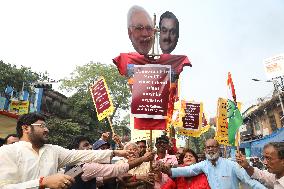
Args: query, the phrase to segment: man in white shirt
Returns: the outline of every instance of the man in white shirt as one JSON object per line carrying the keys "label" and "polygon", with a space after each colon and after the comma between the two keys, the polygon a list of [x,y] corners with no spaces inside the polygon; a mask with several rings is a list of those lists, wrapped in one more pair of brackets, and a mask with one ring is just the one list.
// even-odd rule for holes
{"label": "man in white shirt", "polygon": [[112,156],[116,155],[119,156],[127,156],[129,151],[117,150],[106,150],[102,151],[88,150],[69,150],[56,145],[46,144],[49,131],[45,123],[45,117],[39,114],[32,113],[23,115],[19,118],[16,128],[20,141],[13,144],[7,145],[0,147],[0,188],[7,189],[22,189],[27,188],[31,189],[40,188],[68,188],[74,182],[74,178],[60,173],[57,173],[59,169],[67,165],[73,165],[82,162],[86,162],[109,163]]}
{"label": "man in white shirt", "polygon": [[265,170],[261,170],[256,167],[254,167],[250,166],[248,162],[246,160],[245,156],[241,154],[236,154],[236,159],[239,164],[244,168],[251,177],[257,179],[261,182],[265,184],[268,188],[280,189],[284,189],[284,142],[272,142],[265,145],[263,150],[263,154],[264,160],[263,162],[267,169],[267,171]]}

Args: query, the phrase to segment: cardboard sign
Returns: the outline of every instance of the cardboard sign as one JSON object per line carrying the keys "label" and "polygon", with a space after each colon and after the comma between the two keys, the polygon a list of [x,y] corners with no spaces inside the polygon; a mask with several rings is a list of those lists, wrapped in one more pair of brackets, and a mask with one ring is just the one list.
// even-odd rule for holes
{"label": "cardboard sign", "polygon": [[200,125],[202,124],[202,118],[201,105],[200,103],[190,102],[186,102],[185,107],[185,116],[182,118],[183,122],[183,127],[187,129],[196,130],[198,130]]}
{"label": "cardboard sign", "polygon": [[148,64],[146,65],[134,65],[134,74],[132,90],[132,96],[131,113],[137,118],[167,119],[167,112],[169,99],[169,95],[171,72],[171,66],[165,65]]}
{"label": "cardboard sign", "polygon": [[229,145],[228,140],[228,130],[227,113],[227,99],[220,98],[218,99],[217,110],[217,117],[216,130],[216,134],[215,139],[221,144],[225,145]]}
{"label": "cardboard sign", "polygon": [[90,87],[91,94],[95,107],[96,107],[97,115],[99,121],[103,119],[113,113],[114,109],[113,104],[111,100],[105,80],[102,76],[95,84]]}
{"label": "cardboard sign", "polygon": [[202,134],[201,129],[202,127],[203,103],[199,102],[185,102],[184,108],[185,116],[182,118],[183,122],[183,127],[179,127],[177,128],[178,134],[187,136],[198,137]]}
{"label": "cardboard sign", "polygon": [[265,72],[266,74],[268,79],[273,79],[284,75],[284,54],[280,54],[269,58],[264,59],[263,63],[264,63]]}

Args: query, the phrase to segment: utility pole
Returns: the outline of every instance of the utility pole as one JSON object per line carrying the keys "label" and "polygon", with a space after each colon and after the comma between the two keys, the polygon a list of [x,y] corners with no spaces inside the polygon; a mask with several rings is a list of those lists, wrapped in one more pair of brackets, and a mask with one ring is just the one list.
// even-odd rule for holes
{"label": "utility pole", "polygon": [[[281,84],[275,79],[271,80],[273,81],[274,87],[277,93],[280,103],[282,111],[282,117],[279,119],[282,120],[284,116],[283,117],[284,112],[284,108],[283,103],[281,96],[283,86],[281,86]],[[281,91],[280,93],[279,87],[281,87]],[[281,80],[282,82],[282,78],[281,76]]]}
{"label": "utility pole", "polygon": [[[276,92],[279,99],[282,111],[282,115],[283,115],[280,119],[281,121],[284,117],[284,109],[283,102],[281,96],[282,90],[284,89],[283,82],[283,77],[281,76],[279,77],[274,78],[271,80],[267,80],[264,82],[273,82],[274,88],[274,89]],[[261,81],[263,80],[255,79],[251,79],[254,81]],[[278,83],[280,82],[276,79],[280,79],[281,81],[281,83]],[[279,87],[281,88],[279,91]]]}

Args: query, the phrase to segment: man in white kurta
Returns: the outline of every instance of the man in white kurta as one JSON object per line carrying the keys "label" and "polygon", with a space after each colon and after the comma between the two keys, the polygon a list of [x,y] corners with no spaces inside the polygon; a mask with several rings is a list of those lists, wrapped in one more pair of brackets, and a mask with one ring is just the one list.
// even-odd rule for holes
{"label": "man in white kurta", "polygon": [[58,173],[58,169],[62,168],[67,165],[73,165],[82,162],[110,163],[110,160],[113,155],[123,156],[127,155],[127,151],[109,150],[100,151],[92,150],[69,150],[56,145],[44,144],[48,138],[48,130],[45,124],[45,118],[41,115],[33,113],[31,114],[27,114],[20,117],[17,124],[17,133],[20,137],[20,141],[13,144],[7,145],[0,147],[0,188],[7,189],[23,189],[27,188],[31,189],[36,188],[68,188],[74,182],[74,178],[70,177],[70,176]]}

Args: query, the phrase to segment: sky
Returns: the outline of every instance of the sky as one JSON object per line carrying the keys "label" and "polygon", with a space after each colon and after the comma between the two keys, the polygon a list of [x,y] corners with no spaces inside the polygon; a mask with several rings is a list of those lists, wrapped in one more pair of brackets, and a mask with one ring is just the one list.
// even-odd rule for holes
{"label": "sky", "polygon": [[231,72],[236,91],[237,98],[243,105],[242,111],[257,102],[257,98],[271,96],[273,88],[271,83],[263,82],[253,82],[251,78],[257,78],[264,81],[268,79],[264,73],[263,59],[279,54],[284,53],[284,0],[184,0],[171,1],[165,0],[125,0],[121,1],[113,0],[98,1],[92,0],[24,0],[12,0],[8,1],[0,0],[0,8],[0,59],[7,63],[31,67],[33,71],[42,72],[47,71],[52,79],[68,78],[76,66],[81,66],[91,61],[112,64],[112,58],[124,52],[135,52],[127,35],[127,12],[132,5],[139,5],[145,8],[151,15],[156,14],[158,19],[162,13],[168,10],[176,15],[180,23],[180,37],[176,48],[171,54],[188,55],[193,67],[186,67],[181,75],[181,97],[186,100],[200,101],[204,103],[204,111],[211,117],[216,115],[218,97],[228,97],[226,82],[227,72]]}

